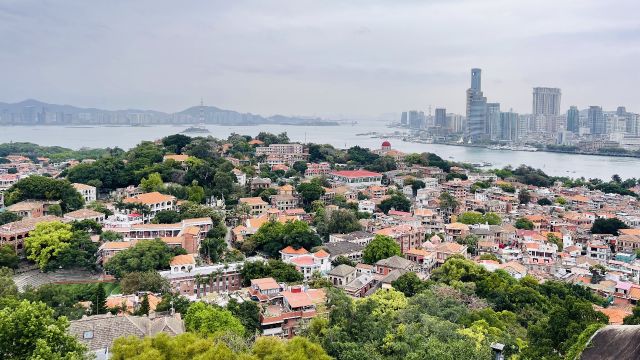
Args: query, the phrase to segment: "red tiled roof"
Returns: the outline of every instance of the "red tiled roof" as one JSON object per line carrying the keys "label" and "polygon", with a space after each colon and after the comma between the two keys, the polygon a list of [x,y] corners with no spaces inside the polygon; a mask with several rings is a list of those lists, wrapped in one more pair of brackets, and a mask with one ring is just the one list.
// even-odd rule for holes
{"label": "red tiled roof", "polygon": [[378,173],[365,170],[344,170],[340,171],[335,171],[330,174],[335,175],[351,178],[366,177],[371,177],[382,176],[382,175]]}

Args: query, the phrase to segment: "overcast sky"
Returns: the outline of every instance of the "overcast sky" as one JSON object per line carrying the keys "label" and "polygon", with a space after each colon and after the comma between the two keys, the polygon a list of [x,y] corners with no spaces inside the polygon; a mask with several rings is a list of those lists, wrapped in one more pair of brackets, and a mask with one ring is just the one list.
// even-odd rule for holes
{"label": "overcast sky", "polygon": [[464,100],[472,66],[482,68],[483,89],[487,100],[522,113],[531,113],[531,93],[534,86],[561,87],[563,112],[571,105],[601,105],[607,110],[623,104],[631,111],[640,112],[639,82],[640,78],[640,0],[587,0],[382,0],[180,1],[151,0],[67,1],[0,0],[0,101],[13,102],[32,97],[47,102],[112,109],[148,108],[172,112],[197,104],[202,96],[207,105],[260,114],[314,115],[327,117],[372,116],[443,105],[450,112],[464,113]]}

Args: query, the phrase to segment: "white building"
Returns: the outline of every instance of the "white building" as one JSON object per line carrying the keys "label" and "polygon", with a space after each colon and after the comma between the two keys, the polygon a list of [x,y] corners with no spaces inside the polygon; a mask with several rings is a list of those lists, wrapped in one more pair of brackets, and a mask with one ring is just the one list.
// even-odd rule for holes
{"label": "white building", "polygon": [[84,184],[78,183],[72,183],[73,187],[81,194],[84,199],[86,205],[87,204],[96,201],[97,197],[96,187]]}

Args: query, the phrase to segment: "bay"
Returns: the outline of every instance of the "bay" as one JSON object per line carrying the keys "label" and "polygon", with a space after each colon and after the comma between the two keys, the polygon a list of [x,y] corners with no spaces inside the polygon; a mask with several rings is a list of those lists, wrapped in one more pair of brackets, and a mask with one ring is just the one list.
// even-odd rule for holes
{"label": "bay", "polygon": [[[436,144],[425,144],[404,142],[400,139],[391,138],[392,147],[403,152],[433,152],[448,160],[473,163],[486,162],[491,163],[493,167],[516,166],[523,164],[538,168],[553,176],[560,176],[610,179],[612,175],[617,174],[624,178],[640,177],[640,158],[634,158],[539,152],[509,151]],[[0,126],[0,143],[11,142],[29,142],[49,146],[56,145],[76,149],[85,147],[90,148],[119,147],[127,150],[144,140],[154,140],[183,131],[187,126],[179,125],[158,125],[141,127],[95,126],[68,127],[60,126]],[[384,139],[356,135],[370,132],[393,133],[396,129],[388,128],[385,122],[368,122],[352,125],[330,126],[301,126],[279,125],[237,126],[205,125],[210,134],[190,134],[194,136],[205,136],[210,135],[217,138],[225,138],[234,133],[254,136],[262,131],[276,133],[287,132],[291,140],[295,141],[330,144],[341,149],[357,145],[374,149],[378,148]]]}

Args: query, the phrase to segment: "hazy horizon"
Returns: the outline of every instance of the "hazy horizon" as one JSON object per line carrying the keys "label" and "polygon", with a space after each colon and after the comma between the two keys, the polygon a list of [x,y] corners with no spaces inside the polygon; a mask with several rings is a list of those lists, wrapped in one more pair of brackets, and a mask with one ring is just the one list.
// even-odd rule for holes
{"label": "hazy horizon", "polygon": [[633,1],[518,1],[495,0],[417,1],[324,1],[284,0],[265,3],[245,1],[223,2],[111,1],[107,3],[79,3],[65,0],[53,1],[8,0],[0,4],[0,63],[3,73],[0,102],[17,102],[30,98],[52,103],[107,109],[141,108],[173,113],[198,104],[202,96],[206,105],[267,116],[275,114],[343,118],[378,118],[383,114],[394,114],[404,110],[446,107],[449,112],[464,113],[465,90],[469,87],[470,68],[483,68],[483,91],[489,102],[500,102],[502,108],[530,114],[532,87],[558,87],[562,89],[562,113],[572,104],[582,109],[597,104],[609,111],[622,104],[630,111],[640,112],[635,86],[640,78],[634,62],[639,51],[640,27],[630,14],[639,12],[640,3]]}

